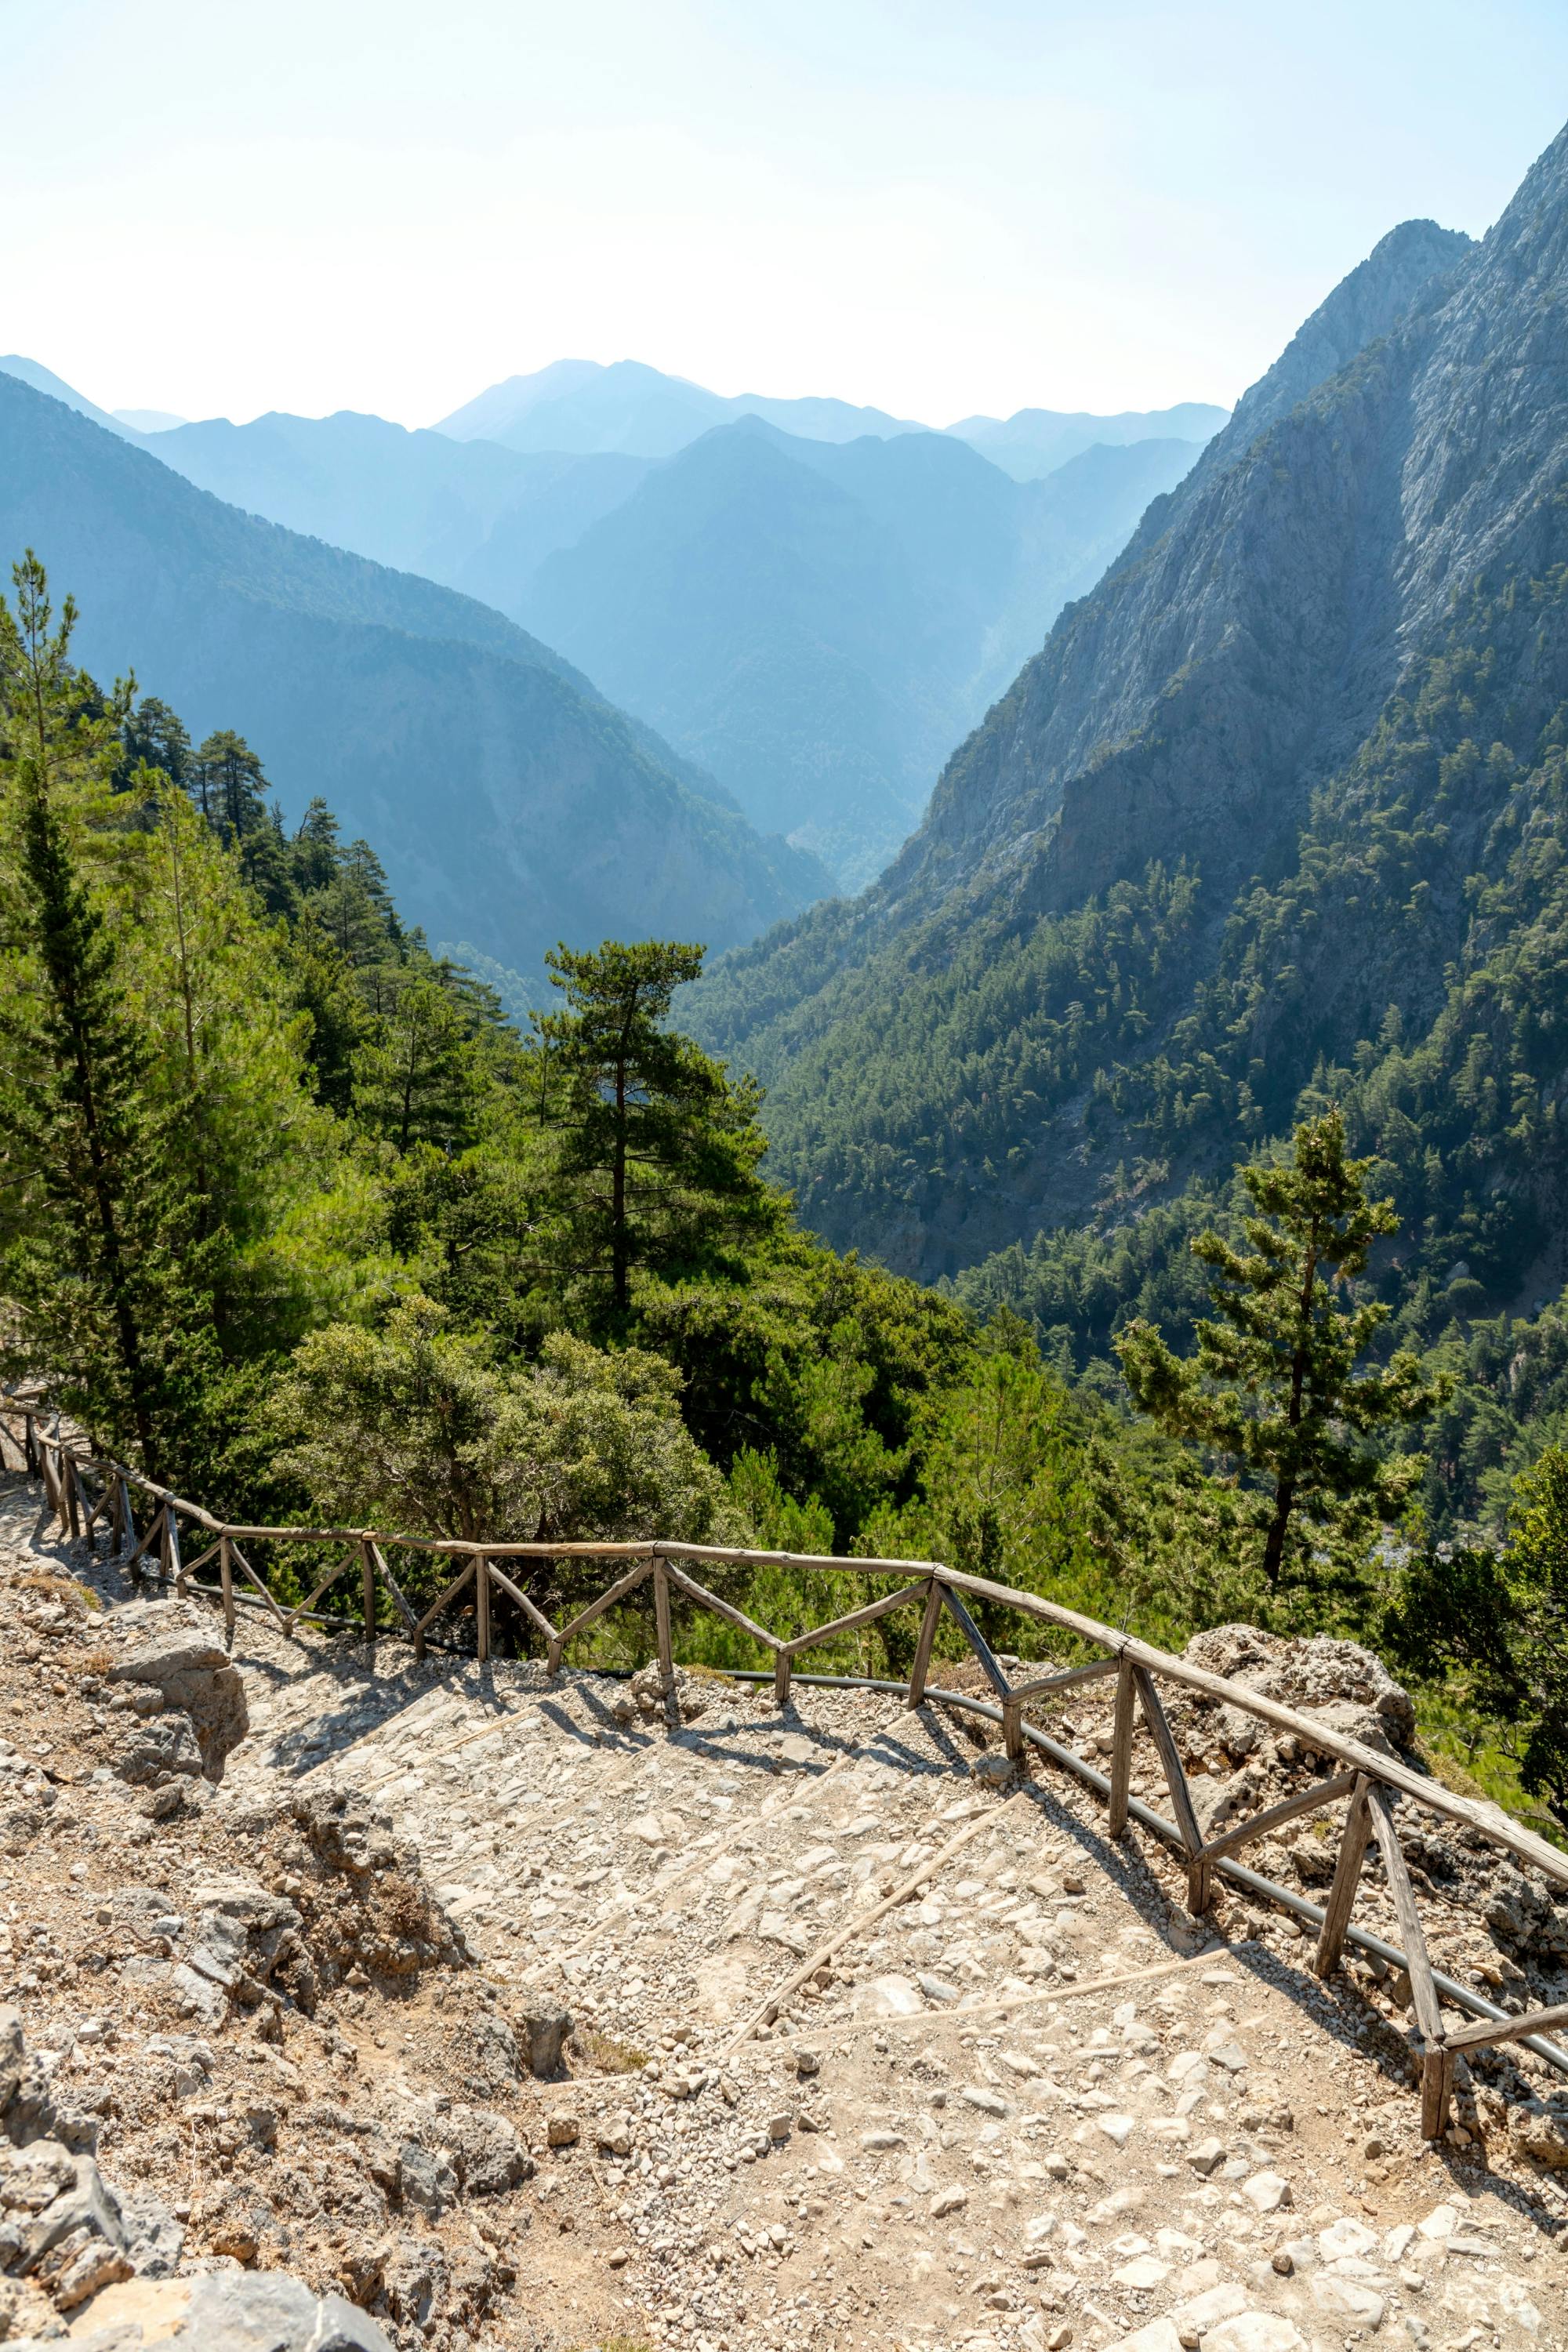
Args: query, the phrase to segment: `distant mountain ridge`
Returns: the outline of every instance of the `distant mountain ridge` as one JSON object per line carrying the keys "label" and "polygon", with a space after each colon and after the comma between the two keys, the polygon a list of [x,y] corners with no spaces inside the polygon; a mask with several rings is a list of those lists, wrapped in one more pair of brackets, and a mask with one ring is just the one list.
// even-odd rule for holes
{"label": "distant mountain ridge", "polygon": [[838,440],[924,429],[880,411],[826,398],[775,399],[752,394],[726,397],[632,360],[609,363],[565,360],[494,385],[440,421],[436,430],[460,440],[484,438],[525,452],[614,453],[652,458],[668,457],[712,427],[750,415],[806,437]]}
{"label": "distant mountain ridge", "polygon": [[1091,446],[1121,446],[1151,440],[1173,440],[1204,445],[1225,427],[1231,412],[1210,404],[1183,403],[1163,410],[1104,415],[1025,408],[1005,420],[973,415],[945,428],[950,436],[963,440],[1018,480],[1037,479],[1048,475]]}
{"label": "distant mountain ridge", "polygon": [[312,792],[326,796],[347,830],[374,839],[405,910],[434,936],[464,939],[538,985],[542,951],[563,935],[574,941],[657,934],[734,942],[823,892],[829,877],[805,855],[756,835],[716,785],[607,703],[570,664],[484,604],[240,513],[63,404],[0,371],[0,547],[37,550],[58,591],[79,597],[81,658],[106,675],[133,664],[143,690],[160,695],[199,733],[226,724],[247,735],[295,813]]}
{"label": "distant mountain ridge", "polygon": [[826,861],[839,887],[858,888],[885,866],[918,821],[942,762],[1038,645],[1063,601],[1088,589],[1124,544],[1149,500],[1181,479],[1198,445],[1163,439],[1090,446],[1041,482],[1018,482],[958,439],[918,430],[837,441],[784,434],[757,415],[719,425],[668,457],[525,451],[346,412],[321,420],[270,414],[238,427],[221,418],[122,436],[222,499],[275,523],[473,595],[570,656],[612,699],[660,736],[654,758],[705,772],[684,780]]}
{"label": "distant mountain ridge", "polygon": [[1097,442],[1115,446],[1153,438],[1205,443],[1225,424],[1228,410],[1192,402],[1163,410],[1105,415],[1026,408],[1006,420],[974,415],[944,429],[833,398],[779,398],[750,394],[728,396],[630,360],[608,363],[567,359],[492,386],[440,421],[436,430],[461,440],[489,439],[523,453],[621,454],[664,459],[719,425],[752,416],[798,438],[833,443],[941,430],[972,446],[1017,480],[1040,478]]}

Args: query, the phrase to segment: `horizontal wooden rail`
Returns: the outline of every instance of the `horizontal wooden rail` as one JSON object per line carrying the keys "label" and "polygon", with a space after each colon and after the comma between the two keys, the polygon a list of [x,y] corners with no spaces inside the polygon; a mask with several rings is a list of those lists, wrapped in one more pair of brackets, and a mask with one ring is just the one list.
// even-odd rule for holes
{"label": "horizontal wooden rail", "polygon": [[[1378,1945],[1349,1923],[1368,1847],[1375,1843],[1396,1915],[1422,2041],[1423,2127],[1433,2137],[1445,2127],[1455,2055],[1501,2041],[1521,2041],[1568,2072],[1568,2058],[1539,2032],[1568,2020],[1568,2004],[1515,2019],[1439,1977],[1428,1961],[1415,1892],[1394,1825],[1390,1801],[1403,1795],[1568,1886],[1568,1855],[1499,1810],[1459,1797],[1394,1757],[1343,1737],[1313,1717],[1051,1601],[928,1560],[858,1559],[655,1539],[497,1542],[381,1533],[366,1528],[263,1528],[224,1521],[152,1480],[89,1454],[15,1399],[0,1406],[0,1434],[43,1483],[47,1507],[68,1538],[90,1543],[106,1516],[116,1555],[155,1559],[157,1576],[184,1592],[195,1570],[218,1556],[225,1617],[233,1638],[237,1568],[288,1638],[331,1585],[358,1561],[365,1640],[376,1638],[379,1587],[419,1654],[432,1622],[472,1591],[475,1648],[481,1664],[490,1657],[492,1587],[544,1642],[548,1672],[559,1672],[566,1645],[652,1576],[656,1654],[668,1723],[679,1726],[670,1603],[675,1592],[773,1652],[775,1699],[786,1706],[796,1658],[907,1607],[922,1612],[909,1683],[808,1675],[800,1679],[900,1691],[912,1707],[932,1699],[968,1706],[1001,1723],[1007,1757],[1023,1766],[1029,1747],[1070,1764],[1108,1797],[1112,1839],[1134,1819],[1169,1837],[1185,1859],[1189,1906],[1199,1916],[1209,1907],[1214,1873],[1255,1885],[1321,1927],[1316,1966],[1331,1974],[1347,1937],[1371,1949]],[[1340,1769],[1331,1776],[1206,1840],[1201,1829],[1176,1738],[1158,1692],[1161,1681],[1246,1713]],[[690,1572],[703,1567],[773,1568],[855,1580],[900,1578],[902,1584],[814,1628],[780,1636]],[[1325,1906],[1309,1906],[1235,1863],[1235,1852],[1304,1813],[1344,1802],[1347,1808],[1339,1861]],[[1024,1708],[1112,1674],[1118,1678],[1110,1779],[1104,1779],[1024,1719]],[[1048,1665],[1013,1682],[972,1614],[969,1601],[1014,1612],[1102,1653],[1086,1664]],[[268,1541],[342,1545],[345,1555],[297,1609],[285,1612],[239,1546]],[[605,1591],[558,1628],[507,1567],[600,1559],[623,1568]],[[943,1614],[952,1621],[999,1705],[988,1706],[928,1686],[935,1634]],[[448,1559],[458,1571],[418,1615],[386,1560],[392,1549]],[[1141,1714],[1163,1773],[1175,1819],[1155,1816],[1130,1793],[1132,1748]],[[1444,2033],[1439,1990],[1477,2010],[1479,2023]],[[181,1521],[213,1538],[188,1570],[181,1562]],[[133,1488],[155,1507],[139,1535],[130,1497]]]}

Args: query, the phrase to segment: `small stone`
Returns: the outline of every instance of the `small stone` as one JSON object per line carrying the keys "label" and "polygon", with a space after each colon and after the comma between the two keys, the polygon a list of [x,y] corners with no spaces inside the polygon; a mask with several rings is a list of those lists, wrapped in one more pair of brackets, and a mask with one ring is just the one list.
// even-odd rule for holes
{"label": "small stone", "polygon": [[523,2013],[521,2021],[526,2034],[529,2071],[538,2080],[558,2079],[564,2070],[563,2047],[574,2028],[571,2013],[559,2004],[542,1999],[532,2001]]}
{"label": "small stone", "polygon": [[1077,1872],[1063,1872],[1060,1881],[1061,1891],[1068,1895],[1081,1896],[1087,1893],[1086,1880]]}
{"label": "small stone", "polygon": [[1099,2130],[1119,2148],[1124,2147],[1135,2128],[1135,2118],[1125,2113],[1114,2111],[1098,2116],[1095,2120]]}
{"label": "small stone", "polygon": [[968,2191],[956,2186],[940,2189],[932,2198],[930,2210],[931,2219],[937,2220],[964,2208],[968,2202]]}
{"label": "small stone", "polygon": [[618,2246],[610,2252],[606,2259],[609,2267],[614,2270],[623,2268],[630,2260],[629,2250],[623,2246]]}
{"label": "small stone", "polygon": [[1272,2213],[1292,2202],[1290,2184],[1276,2172],[1264,2169],[1242,2183],[1242,2193],[1260,2214]]}
{"label": "small stone", "polygon": [[1163,2284],[1170,2275],[1170,2266],[1152,2256],[1146,2255],[1133,2258],[1112,2273],[1114,2282],[1125,2288],[1139,2291],[1149,2291]]}
{"label": "small stone", "polygon": [[1226,2321],[1204,2336],[1204,2352],[1307,2352],[1305,2340],[1293,2322],[1280,2314],[1247,2310]]}
{"label": "small stone", "polygon": [[795,2048],[794,2055],[797,2074],[804,2077],[815,2076],[820,2072],[821,2063],[820,2053],[814,2048],[802,2045]]}
{"label": "small stone", "polygon": [[920,1992],[909,1979],[898,1974],[884,1974],[856,1986],[853,2001],[856,2014],[872,2017],[914,2015],[922,2012],[923,2005]]}
{"label": "small stone", "polygon": [[[1322,2261],[1329,2263],[1346,2258],[1365,2259],[1373,2253],[1379,2242],[1375,2232],[1352,2217],[1342,2216],[1318,2232],[1318,2246]],[[1405,2244],[1415,2232],[1406,2231]]]}
{"label": "small stone", "polygon": [[979,2086],[965,2086],[960,2094],[964,2102],[982,2112],[995,2117],[1005,2116],[1008,2111],[1007,2102],[996,2092]]}
{"label": "small stone", "polygon": [[547,2145],[552,2148],[572,2147],[577,2144],[581,2136],[580,2118],[572,2111],[558,2111],[546,2118]]}
{"label": "small stone", "polygon": [[923,1972],[916,1979],[919,1988],[928,2000],[940,2005],[949,2005],[961,2000],[960,1990],[938,1976]]}
{"label": "small stone", "polygon": [[794,2126],[795,2117],[793,2111],[781,2109],[769,2118],[766,2128],[768,2137],[771,2142],[781,2143],[787,2140]]}
{"label": "small stone", "polygon": [[1222,2142],[1215,2137],[1208,2137],[1193,2145],[1185,2152],[1185,2161],[1190,2168],[1205,2177],[1211,2175],[1224,2159],[1225,2151]]}
{"label": "small stone", "polygon": [[1272,2257],[1271,2265],[1276,2273],[1283,2277],[1289,2277],[1293,2274],[1295,2267],[1294,2258],[1288,2249],[1281,2248],[1276,2252]]}

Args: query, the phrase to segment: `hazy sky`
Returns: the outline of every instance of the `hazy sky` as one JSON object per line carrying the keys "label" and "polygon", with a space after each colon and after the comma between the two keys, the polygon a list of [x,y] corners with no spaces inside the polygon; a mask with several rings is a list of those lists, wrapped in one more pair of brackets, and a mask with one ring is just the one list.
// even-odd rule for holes
{"label": "hazy sky", "polygon": [[563,356],[637,357],[728,392],[831,393],[934,423],[1030,405],[1104,410],[1236,397],[1336,279],[1403,216],[1483,230],[1568,112],[1568,10],[1560,0],[1293,0],[1140,8],[1116,0],[0,0],[0,137],[9,200],[0,345],[42,361],[101,404],[163,406],[191,416],[360,408],[427,424],[495,380]]}

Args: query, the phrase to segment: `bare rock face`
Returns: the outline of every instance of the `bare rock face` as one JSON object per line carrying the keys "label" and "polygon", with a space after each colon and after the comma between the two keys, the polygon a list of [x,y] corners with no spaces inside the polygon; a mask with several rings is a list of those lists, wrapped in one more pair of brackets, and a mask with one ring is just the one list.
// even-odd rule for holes
{"label": "bare rock face", "polygon": [[[180,2258],[183,2232],[168,2211],[153,2198],[124,2199],[104,2177],[91,2150],[93,2127],[54,2097],[48,2066],[24,2049],[20,2014],[9,2005],[0,2010],[0,2269],[32,2296],[37,2310],[68,2315],[100,2292],[134,2276],[155,2279],[167,2275]],[[52,2335],[61,2332],[58,2319],[49,2321]]]}
{"label": "bare rock face", "polygon": [[132,1786],[155,1790],[181,1776],[198,1778],[203,1772],[203,1759],[191,1720],[183,1712],[174,1712],[135,1722],[121,1745],[114,1764],[119,1776]]}
{"label": "bare rock face", "polygon": [[148,1782],[164,1771],[200,1771],[210,1782],[221,1781],[226,1758],[247,1735],[248,1721],[242,1680],[223,1649],[200,1632],[180,1623],[154,1633],[110,1668],[106,1680],[156,1693],[170,1715],[142,1723],[132,1736],[120,1769],[123,1778]]}

